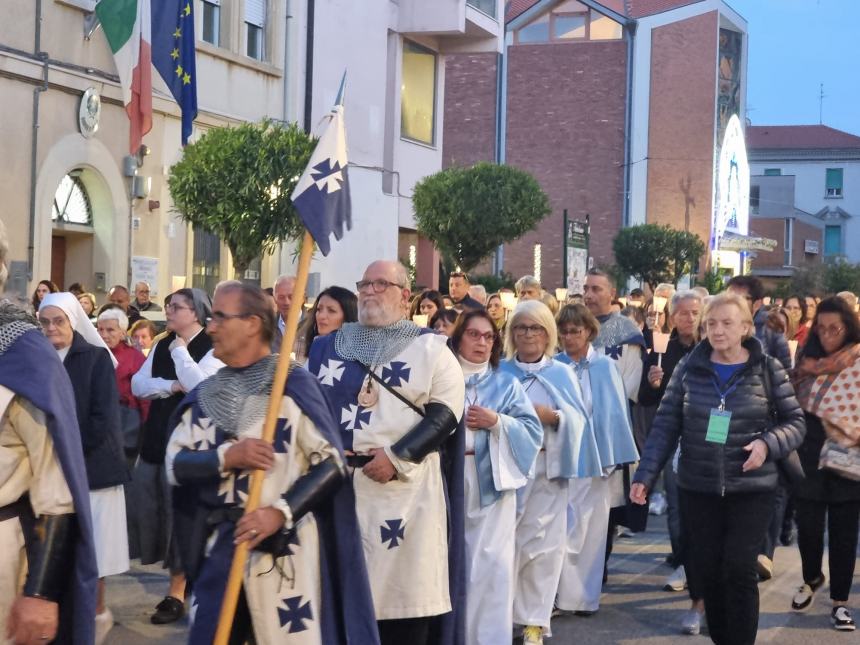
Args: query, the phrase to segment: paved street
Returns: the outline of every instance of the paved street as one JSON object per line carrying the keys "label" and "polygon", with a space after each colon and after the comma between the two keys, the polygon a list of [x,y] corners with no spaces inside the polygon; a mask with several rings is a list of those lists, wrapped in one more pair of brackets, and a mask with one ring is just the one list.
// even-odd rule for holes
{"label": "paved street", "polygon": [[[610,562],[610,574],[600,611],[593,617],[562,617],[553,621],[554,637],[549,642],[554,644],[605,645],[612,643],[666,645],[675,643],[688,645],[710,642],[706,637],[681,636],[676,629],[682,613],[688,606],[686,593],[669,593],[660,589],[670,570],[662,563],[669,549],[664,517],[649,519],[649,531],[635,538],[618,540],[616,550]],[[796,547],[779,547],[775,557],[775,578],[761,585],[762,610],[758,642],[785,645],[808,645],[816,641],[829,643],[856,642],[856,635],[837,633],[829,627],[829,587],[824,586],[811,610],[804,614],[795,614],[789,610],[790,599],[800,581],[800,562]],[[184,637],[186,622],[172,626],[154,626],[149,623],[149,615],[166,590],[166,575],[157,567],[136,567],[131,573],[108,580],[108,600],[118,623],[107,640],[108,644],[123,645],[180,643]]]}

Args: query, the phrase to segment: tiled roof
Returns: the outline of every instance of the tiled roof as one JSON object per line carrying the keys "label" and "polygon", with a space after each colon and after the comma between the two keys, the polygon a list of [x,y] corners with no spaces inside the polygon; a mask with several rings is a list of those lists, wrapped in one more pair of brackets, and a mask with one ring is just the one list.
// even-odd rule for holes
{"label": "tiled roof", "polygon": [[793,126],[747,126],[746,131],[747,148],[751,150],[794,149],[860,149],[860,137],[846,132],[823,125],[797,125]]}
{"label": "tiled roof", "polygon": [[[631,18],[638,18],[656,14],[701,1],[702,0],[599,0],[602,5],[611,10]],[[505,23],[510,22],[519,16],[538,2],[540,0],[507,0],[505,7]]]}
{"label": "tiled roof", "polygon": [[693,4],[701,0],[625,0],[625,12],[628,17],[635,18],[639,18],[665,12],[683,6]]}

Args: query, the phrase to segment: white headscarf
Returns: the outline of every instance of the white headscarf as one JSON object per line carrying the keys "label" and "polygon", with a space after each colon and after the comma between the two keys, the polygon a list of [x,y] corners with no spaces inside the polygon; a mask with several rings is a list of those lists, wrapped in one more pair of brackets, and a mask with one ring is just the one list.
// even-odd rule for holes
{"label": "white headscarf", "polygon": [[74,294],[67,292],[47,293],[40,303],[39,313],[46,307],[51,306],[61,309],[67,316],[74,331],[78,332],[89,344],[106,349],[116,369],[117,360],[97,331]]}

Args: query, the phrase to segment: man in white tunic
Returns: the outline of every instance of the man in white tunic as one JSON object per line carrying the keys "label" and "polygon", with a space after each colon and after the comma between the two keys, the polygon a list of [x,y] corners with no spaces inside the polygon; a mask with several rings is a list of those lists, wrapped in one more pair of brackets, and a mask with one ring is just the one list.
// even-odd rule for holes
{"label": "man in white tunic", "polygon": [[[336,424],[315,380],[301,368],[292,370],[281,402],[274,443],[260,440],[278,358],[269,352],[276,322],[264,294],[258,287],[229,281],[218,286],[207,331],[212,336],[215,355],[227,365],[193,391],[180,406],[181,421],[172,433],[167,447],[166,468],[169,481],[175,485],[176,527],[183,564],[194,587],[190,644],[209,645],[215,633],[235,543],[248,542],[251,549],[231,638],[260,644],[331,645],[353,643],[376,645],[377,640],[366,575],[354,559],[361,559],[353,505],[332,506],[345,491],[343,455],[338,447]],[[242,515],[252,469],[266,469],[259,509]],[[354,552],[346,566],[337,561],[346,553],[338,541],[350,529]],[[349,610],[337,599],[348,598]],[[334,594],[325,590],[337,585]]]}
{"label": "man in white tunic", "polygon": [[[452,558],[462,557],[463,543],[462,513],[462,449],[440,454],[440,449],[455,431],[464,408],[464,379],[456,357],[446,348],[446,339],[403,319],[410,292],[405,268],[397,262],[379,261],[370,264],[358,284],[359,323],[347,323],[336,333],[317,338],[310,350],[308,368],[319,380],[339,419],[348,463],[354,467],[356,506],[381,642],[402,645],[446,644],[453,641],[452,608],[462,610],[460,577],[449,578],[449,544]],[[442,471],[459,479],[459,491],[448,488],[449,497],[460,496],[459,505],[452,501],[450,526]]]}

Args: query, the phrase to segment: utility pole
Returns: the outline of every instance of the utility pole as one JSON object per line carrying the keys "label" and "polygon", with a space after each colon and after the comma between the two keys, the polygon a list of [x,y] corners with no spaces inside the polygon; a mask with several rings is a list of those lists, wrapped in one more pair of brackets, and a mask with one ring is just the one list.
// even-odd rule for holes
{"label": "utility pole", "polygon": [[819,105],[819,124],[823,124],[823,103],[825,96],[823,89],[823,83],[820,84]]}

